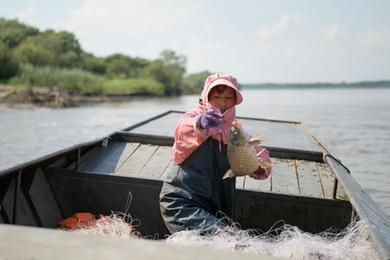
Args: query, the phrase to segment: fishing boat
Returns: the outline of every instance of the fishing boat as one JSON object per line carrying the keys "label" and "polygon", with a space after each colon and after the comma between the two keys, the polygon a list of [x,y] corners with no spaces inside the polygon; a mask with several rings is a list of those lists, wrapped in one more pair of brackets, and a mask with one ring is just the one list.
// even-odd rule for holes
{"label": "fishing boat", "polygon": [[[173,165],[171,158],[171,147],[173,143],[173,130],[183,111],[168,111],[99,139],[74,146],[0,172],[0,231],[9,225],[28,226],[56,229],[59,221],[78,212],[90,212],[96,215],[108,215],[113,212],[124,212],[141,223],[137,228],[142,236],[164,238],[168,233],[160,215],[159,202],[159,194],[164,178]],[[356,219],[364,220],[368,224],[370,237],[383,259],[390,259],[390,222],[386,215],[356,182],[347,167],[302,123],[298,122],[242,117],[238,118],[248,133],[260,133],[262,138],[267,140],[265,147],[269,149],[273,165],[273,174],[266,180],[258,181],[248,177],[238,177],[236,183],[234,219],[244,229],[253,229],[267,231],[279,223],[294,225],[307,232],[316,233],[332,228],[340,231]]]}

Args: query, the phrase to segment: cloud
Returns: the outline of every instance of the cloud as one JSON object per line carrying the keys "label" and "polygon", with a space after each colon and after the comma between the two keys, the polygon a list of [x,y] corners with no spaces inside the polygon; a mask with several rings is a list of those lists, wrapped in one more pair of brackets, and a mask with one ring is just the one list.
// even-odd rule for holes
{"label": "cloud", "polygon": [[383,28],[376,29],[372,29],[365,34],[360,41],[360,42],[363,46],[370,47],[390,47],[390,28],[382,27]]}
{"label": "cloud", "polygon": [[86,0],[81,7],[73,11],[71,19],[65,22],[63,26],[67,29],[76,33],[85,47],[92,50],[96,53],[102,55],[106,55],[115,52],[136,53],[150,58],[151,51],[155,55],[164,48],[173,48],[179,44],[176,40],[178,36],[177,30],[181,30],[180,33],[186,32],[185,27],[186,22],[198,8],[195,4],[187,3],[182,3],[175,1],[157,1],[145,0],[141,1],[131,0],[113,0],[109,1],[101,0]]}
{"label": "cloud", "polygon": [[330,26],[323,32],[322,37],[326,39],[335,40],[340,36],[339,24],[333,24]]}
{"label": "cloud", "polygon": [[[302,14],[286,14],[276,17],[273,23],[256,26],[241,24],[239,20],[234,22],[226,21],[226,15],[213,12],[213,5],[197,1],[176,1],[172,0],[160,1],[146,0],[142,1],[130,0],[85,0],[79,8],[73,11],[71,18],[64,22],[61,29],[66,29],[76,34],[85,50],[104,56],[117,52],[152,59],[156,58],[163,49],[171,49],[188,57],[187,69],[190,73],[205,70],[230,72],[247,82],[272,81],[276,82],[297,81],[343,81],[376,78],[370,75],[390,75],[383,69],[389,67],[389,29],[373,29],[367,32],[352,33],[346,25],[337,20],[320,25]],[[382,46],[381,50],[377,50],[376,46]]]}
{"label": "cloud", "polygon": [[265,41],[269,41],[277,39],[281,39],[292,35],[302,30],[302,29],[304,25],[304,20],[302,16],[300,15],[283,15],[275,25],[269,26],[265,26],[258,29],[258,33],[257,33],[260,40]]}
{"label": "cloud", "polygon": [[30,0],[29,2],[28,0],[26,7],[17,13],[16,16],[19,19],[23,21],[28,21],[32,19],[36,13],[36,4],[37,6],[36,0]]}
{"label": "cloud", "polygon": [[[340,29],[339,23],[334,22],[326,26],[326,29],[322,31],[312,26],[311,22],[300,15],[284,15],[271,26],[264,26],[257,30],[257,37],[256,44],[250,49],[244,51],[245,55],[251,58],[250,64],[246,65],[246,71],[242,71],[246,79],[254,75],[262,75],[270,81],[348,81],[352,79],[370,79],[374,67],[383,67],[390,62],[385,60],[389,55],[389,48],[374,52],[367,49],[367,45],[374,46],[389,46],[388,30],[373,30],[366,34],[363,40],[360,41],[365,44],[360,44],[358,35],[354,35],[349,31]],[[387,74],[382,70],[382,74]]]}

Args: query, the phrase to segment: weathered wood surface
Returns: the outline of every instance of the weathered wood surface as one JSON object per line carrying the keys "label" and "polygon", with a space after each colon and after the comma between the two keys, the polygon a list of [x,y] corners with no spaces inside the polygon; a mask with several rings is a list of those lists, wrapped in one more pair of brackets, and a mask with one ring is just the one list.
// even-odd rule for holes
{"label": "weathered wood surface", "polygon": [[273,160],[272,186],[272,191],[275,192],[287,194],[300,194],[299,191],[297,172],[296,171],[294,161],[283,159]]}
{"label": "weathered wood surface", "polygon": [[239,189],[244,189],[245,181],[245,177],[237,177],[236,180],[236,188]]}
{"label": "weathered wood surface", "polygon": [[[317,168],[319,172],[321,182],[324,194],[325,197],[329,198],[333,198],[333,193],[335,182],[335,176],[331,169],[327,164],[321,163],[317,163]],[[342,186],[338,184],[338,187],[336,195],[336,199],[344,200],[348,200],[348,198]]]}
{"label": "weathered wood surface", "polygon": [[[17,201],[18,205],[17,210],[17,216],[14,224],[32,226],[37,226],[38,224],[31,209],[24,193],[20,188]],[[14,212],[15,192],[15,179],[12,179],[8,186],[7,190],[4,195],[4,196],[0,202],[2,209],[7,216],[10,221],[14,218]]]}
{"label": "weathered wood surface", "polygon": [[364,220],[368,225],[368,229],[372,238],[377,246],[383,259],[390,259],[390,220],[384,211],[380,209],[372,199],[360,186],[343,165],[332,156],[326,156],[325,160],[333,169],[340,183],[345,189],[345,191],[360,219]]}
{"label": "weathered wood surface", "polygon": [[173,137],[173,133],[176,125],[178,121],[183,114],[181,113],[168,113],[166,115],[156,119],[148,122],[133,129],[129,132],[154,135],[163,136]]}
{"label": "weathered wood surface", "polygon": [[174,164],[172,160],[171,160],[168,165],[167,167],[162,173],[159,179],[162,181],[164,181],[169,171],[171,171],[174,166]]}
{"label": "weathered wood surface", "polygon": [[136,150],[119,168],[115,173],[116,175],[137,177],[137,175],[141,177],[140,174],[141,169],[146,165],[152,156],[156,151],[158,147],[158,146],[142,144]]}
{"label": "weathered wood surface", "polygon": [[[246,176],[245,179],[245,184],[243,188],[247,190],[260,191],[266,192],[270,192],[271,190],[271,181],[272,177],[270,177],[264,180],[256,180],[248,176]],[[237,185],[236,187],[238,188]]]}
{"label": "weathered wood surface", "polygon": [[291,149],[300,150],[322,152],[319,145],[315,142],[313,138],[306,133],[302,124],[296,123],[290,123],[270,121],[266,121],[250,119],[240,119],[243,127],[247,133],[251,135],[255,134],[259,134],[262,139],[266,140],[265,145],[273,147],[279,147],[287,149]]}
{"label": "weathered wood surface", "polygon": [[39,168],[36,172],[32,183],[28,193],[35,209],[42,226],[46,227],[55,228],[57,227],[58,220],[62,219],[61,212],[54,197],[48,181],[45,176],[44,172]]}
{"label": "weathered wood surface", "polygon": [[324,195],[322,189],[318,171],[317,166],[315,162],[311,162],[299,160],[295,160],[295,165],[299,182],[300,194],[304,196],[317,197],[323,197]]}
{"label": "weathered wood surface", "polygon": [[106,147],[97,147],[92,151],[82,158],[79,168],[79,170],[84,171],[106,173],[112,173],[116,171],[120,168],[125,161],[129,158],[139,145],[138,143],[115,142],[109,142],[109,145]]}
{"label": "weathered wood surface", "polygon": [[[83,157],[80,166],[80,170],[86,172],[93,172],[101,174],[113,174],[121,176],[134,177],[147,179],[164,180],[167,174],[173,166],[171,159],[171,147],[146,144],[141,144],[137,142],[128,142],[110,141],[107,147],[99,147],[86,155],[86,158]],[[302,160],[272,158],[273,165],[273,169],[271,177],[265,180],[256,180],[247,176],[237,178],[236,183],[236,188],[255,191],[268,192],[272,192],[295,195],[332,199],[334,183],[334,176],[329,168],[326,164]],[[339,188],[337,199],[346,198],[342,196],[343,189]]]}
{"label": "weathered wood surface", "polygon": [[152,236],[158,233],[161,239],[167,232],[161,216],[159,204],[159,194],[161,189],[162,181],[141,178],[127,177],[110,174],[97,174],[85,172],[78,172],[66,169],[46,168],[45,171],[49,178],[58,199],[61,203],[65,216],[70,216],[77,212],[90,212],[94,214],[101,214],[108,215],[112,212],[130,214],[132,219],[138,219],[141,223],[136,229],[144,236]]}
{"label": "weathered wood surface", "polygon": [[[283,121],[267,120],[245,118],[237,117],[241,121],[245,130],[250,134],[258,133],[261,137],[267,141],[265,146],[315,152],[321,153],[322,150],[319,144],[315,142],[311,135],[306,132],[303,125],[299,123]],[[179,120],[183,113],[179,112],[171,112],[155,119],[155,120],[145,122],[145,124],[141,124],[134,128],[131,128],[129,132],[139,134],[151,135],[169,137],[173,137],[174,128]]]}
{"label": "weathered wood surface", "polygon": [[159,146],[155,151],[154,153],[146,163],[143,168],[139,171],[137,175],[143,178],[150,179],[160,179],[160,177],[168,166],[171,160],[171,148],[169,147]]}

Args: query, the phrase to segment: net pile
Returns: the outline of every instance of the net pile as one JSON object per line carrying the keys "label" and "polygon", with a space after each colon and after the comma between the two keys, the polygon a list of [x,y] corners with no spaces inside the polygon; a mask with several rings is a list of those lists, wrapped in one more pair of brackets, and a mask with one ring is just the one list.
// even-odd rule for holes
{"label": "net pile", "polygon": [[184,231],[178,232],[172,235],[167,239],[167,243],[184,245],[201,246],[218,249],[236,251],[264,255],[270,255],[278,257],[298,259],[370,259],[370,260],[379,259],[375,246],[368,239],[367,226],[363,221],[353,223],[343,231],[339,233],[325,232],[316,235],[304,232],[294,226],[286,225],[273,231],[272,233],[278,232],[278,236],[272,235],[270,231],[262,234],[257,234],[253,231],[242,230],[234,226],[221,229],[215,234],[211,235],[202,235],[196,231]]}

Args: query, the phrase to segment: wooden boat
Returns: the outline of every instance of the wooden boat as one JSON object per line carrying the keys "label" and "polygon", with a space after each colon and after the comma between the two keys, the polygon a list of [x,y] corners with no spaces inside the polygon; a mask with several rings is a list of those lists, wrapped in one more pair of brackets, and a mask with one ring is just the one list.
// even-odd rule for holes
{"label": "wooden boat", "polygon": [[[80,144],[4,171],[0,171],[0,223],[49,228],[56,228],[59,221],[77,212],[91,212],[95,214],[109,214],[114,211],[128,213],[141,223],[138,229],[142,235],[162,238],[168,233],[160,216],[158,197],[164,177],[172,166],[170,149],[173,142],[173,128],[183,112],[177,111],[168,111],[154,117],[94,141]],[[364,219],[369,225],[370,236],[384,259],[390,258],[390,223],[387,216],[361,188],[344,165],[330,153],[328,149],[301,122],[282,121],[240,117],[241,121],[246,130],[251,133],[259,132],[267,142],[265,146],[270,150],[273,166],[273,176],[265,181],[257,181],[247,177],[237,178],[237,190],[235,200],[234,220],[241,224],[242,228],[251,228],[267,231],[277,223],[287,223],[298,227],[305,231],[316,233],[331,228],[341,229],[346,227],[354,218]]]}

